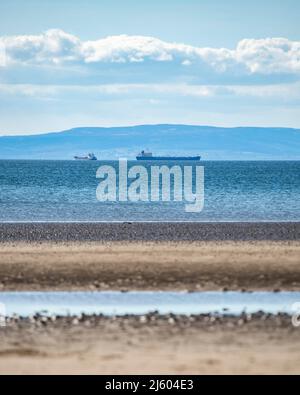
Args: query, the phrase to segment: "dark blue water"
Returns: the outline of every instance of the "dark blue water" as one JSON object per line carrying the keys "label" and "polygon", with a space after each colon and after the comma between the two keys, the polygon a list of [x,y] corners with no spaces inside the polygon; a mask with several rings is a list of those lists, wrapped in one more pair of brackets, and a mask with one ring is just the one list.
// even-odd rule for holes
{"label": "dark blue water", "polygon": [[205,195],[204,210],[199,213],[186,213],[182,202],[134,203],[125,203],[113,202],[99,203],[96,198],[96,189],[99,183],[96,177],[96,171],[102,162],[74,161],[17,161],[1,160],[0,165],[0,221],[187,221],[300,221],[300,162],[295,161],[285,162],[232,162],[228,161],[220,162],[201,162],[205,169]]}

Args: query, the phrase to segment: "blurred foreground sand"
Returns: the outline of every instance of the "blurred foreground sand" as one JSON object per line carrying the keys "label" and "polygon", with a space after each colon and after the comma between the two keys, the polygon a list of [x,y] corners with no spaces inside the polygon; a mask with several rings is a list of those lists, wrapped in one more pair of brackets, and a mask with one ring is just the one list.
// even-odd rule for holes
{"label": "blurred foreground sand", "polygon": [[96,242],[58,243],[28,243],[18,242],[0,245],[0,290],[104,290],[109,289],[120,290],[219,290],[224,288],[232,290],[258,290],[262,289],[269,290],[281,289],[290,290],[300,290],[300,241],[278,241],[238,242],[230,241],[210,242],[108,242],[102,243]]}
{"label": "blurred foreground sand", "polygon": [[44,324],[40,326],[33,324],[0,328],[0,373],[41,374],[102,374],[210,374],[214,373],[229,374],[300,374],[300,328],[293,328],[289,317],[258,318],[246,323],[240,317],[218,321],[182,322],[184,319],[157,319],[142,323],[134,319],[119,318],[115,320],[102,320],[95,325],[92,318],[86,318],[83,322]]}
{"label": "blurred foreground sand", "polygon": [[[289,318],[282,322],[275,319],[256,319],[246,323],[236,318],[231,321],[210,322],[199,325],[181,323],[169,319],[141,323],[125,318],[93,325],[89,322],[76,323],[17,325],[0,328],[0,373],[42,374],[63,373],[77,374],[82,373],[113,373],[117,374],[142,373],[172,373],[176,374],[201,373],[257,373],[261,374],[300,373],[300,328],[293,328]],[[264,290],[300,290],[300,241],[278,241],[236,242],[232,241],[210,242],[114,242],[40,243],[4,243],[0,245],[0,290],[7,290],[169,290]]]}

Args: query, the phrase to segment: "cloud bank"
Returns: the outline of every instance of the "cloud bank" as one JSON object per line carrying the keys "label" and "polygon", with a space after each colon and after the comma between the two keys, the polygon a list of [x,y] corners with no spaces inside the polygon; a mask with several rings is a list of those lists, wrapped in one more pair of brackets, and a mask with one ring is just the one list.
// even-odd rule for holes
{"label": "cloud bank", "polygon": [[35,67],[59,67],[76,68],[80,67],[87,71],[96,72],[100,70],[116,70],[120,72],[135,68],[149,74],[154,71],[158,72],[161,68],[162,78],[166,76],[165,69],[174,77],[193,81],[201,78],[226,75],[251,78],[255,76],[266,77],[288,76],[295,79],[300,78],[300,41],[291,41],[285,38],[245,39],[239,42],[235,49],[197,47],[179,43],[169,43],[153,37],[120,35],[108,37],[93,41],[82,41],[77,37],[58,29],[51,29],[40,35],[13,36],[0,38],[0,46],[5,48],[6,56],[6,62],[1,62],[2,67],[7,69],[18,66]]}
{"label": "cloud bank", "polygon": [[153,37],[120,35],[87,41],[58,29],[53,29],[39,35],[0,37],[0,134],[37,132],[45,129],[45,125],[52,130],[66,129],[80,125],[120,125],[154,123],[182,123],[227,126],[246,125],[299,127],[300,91],[300,42],[283,38],[245,39],[238,42],[235,49],[198,47],[180,43],[167,42]]}

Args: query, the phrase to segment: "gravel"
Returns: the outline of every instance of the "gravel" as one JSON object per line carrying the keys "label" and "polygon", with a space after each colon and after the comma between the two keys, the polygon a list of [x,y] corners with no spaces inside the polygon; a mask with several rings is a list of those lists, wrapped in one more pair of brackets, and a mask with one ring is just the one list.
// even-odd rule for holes
{"label": "gravel", "polygon": [[261,241],[265,240],[274,241],[291,241],[300,240],[300,222],[274,222],[252,223],[241,222],[227,223],[169,223],[165,222],[159,223],[154,223],[0,223],[0,243],[14,242],[18,241],[29,242],[48,242],[105,241],[223,241],[227,240],[238,241]]}

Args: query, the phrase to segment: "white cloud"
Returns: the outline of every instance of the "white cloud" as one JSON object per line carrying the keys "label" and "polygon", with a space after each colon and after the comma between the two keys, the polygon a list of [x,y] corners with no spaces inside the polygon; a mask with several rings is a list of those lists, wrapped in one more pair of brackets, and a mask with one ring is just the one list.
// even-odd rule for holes
{"label": "white cloud", "polygon": [[268,39],[255,40],[253,39],[246,39],[239,42],[235,54],[237,61],[238,61],[246,65],[247,69],[254,73],[270,74],[275,73],[300,73],[300,41],[290,41],[284,38],[270,38]]}
{"label": "white cloud", "polygon": [[142,62],[146,60],[161,61],[174,61],[173,57],[174,53],[172,45],[151,37],[119,35],[121,36],[113,36],[95,41],[89,41],[82,43],[82,52],[86,63],[102,62],[123,63],[127,63]]}
{"label": "white cloud", "polygon": [[74,85],[42,85],[20,84],[0,84],[0,95],[15,97],[23,97],[32,98],[36,100],[47,100],[67,98],[69,100],[75,97],[79,97],[83,100],[90,100],[94,101],[98,99],[120,100],[151,98],[155,100],[166,98],[171,98],[188,97],[196,99],[217,98],[221,98],[225,99],[231,97],[244,98],[265,99],[268,104],[275,100],[284,103],[288,101],[300,103],[300,82],[290,84],[272,85],[254,85],[250,86],[244,85],[199,85],[177,84],[109,84],[88,86]]}
{"label": "white cloud", "polygon": [[6,50],[4,45],[1,41],[0,39],[0,67],[5,67],[7,62],[6,54]]}
{"label": "white cloud", "polygon": [[14,36],[0,38],[0,43],[6,47],[7,67],[14,65],[53,66],[57,65],[80,66],[87,68],[107,67],[107,63],[119,67],[120,71],[125,66],[137,67],[156,64],[167,65],[174,70],[176,75],[183,78],[195,77],[206,74],[233,74],[243,76],[266,75],[270,76],[282,74],[300,77],[300,42],[281,38],[268,38],[259,40],[247,39],[240,41],[234,50],[223,48],[204,48],[178,43],[169,43],[153,37],[119,35],[92,41],[82,41],[77,37],[58,29],[52,29],[40,35]]}
{"label": "white cloud", "polygon": [[35,35],[25,35],[6,37],[2,37],[0,40],[5,47],[8,60],[8,64],[13,63],[55,64],[78,61],[82,59],[81,53],[81,48],[82,44],[78,38],[59,29],[47,30],[44,34],[33,36]]}

